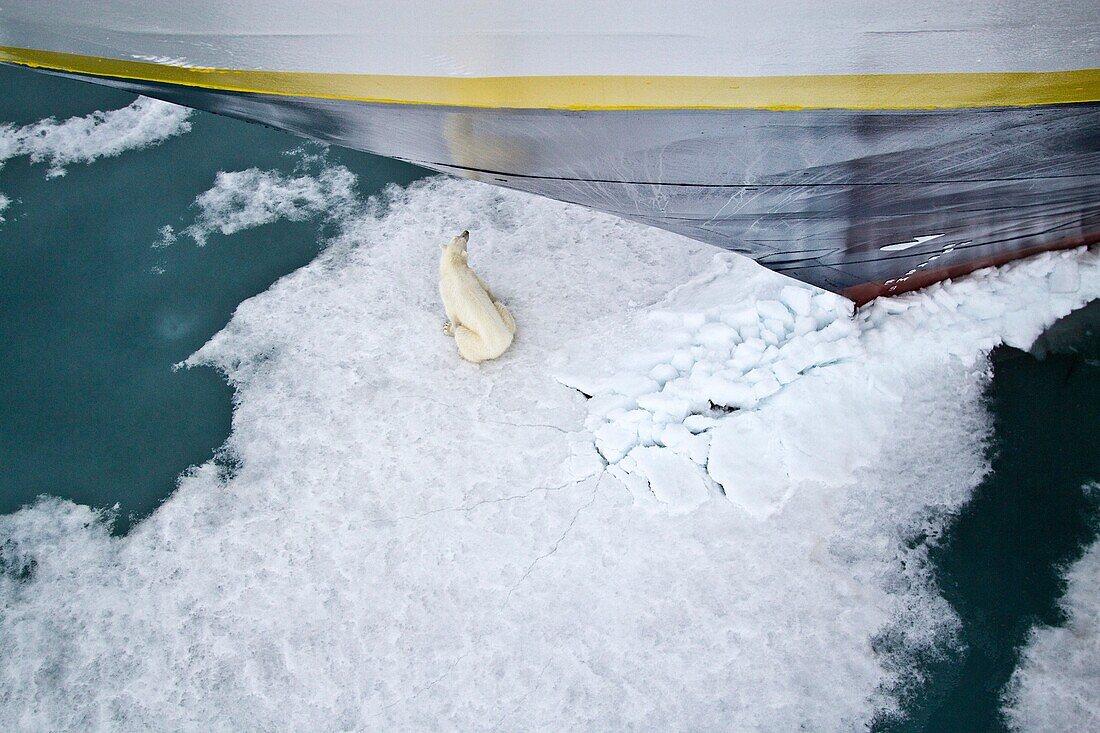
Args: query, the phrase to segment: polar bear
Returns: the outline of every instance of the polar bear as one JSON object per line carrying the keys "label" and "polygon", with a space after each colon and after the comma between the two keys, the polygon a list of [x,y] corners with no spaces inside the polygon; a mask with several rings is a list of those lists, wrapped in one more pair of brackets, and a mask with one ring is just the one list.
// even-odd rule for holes
{"label": "polar bear", "polygon": [[489,287],[468,265],[467,258],[468,231],[464,231],[442,247],[440,263],[440,292],[448,320],[444,327],[444,333],[454,337],[460,354],[466,360],[477,363],[500,356],[511,345],[516,329],[515,321],[505,306],[495,299]]}

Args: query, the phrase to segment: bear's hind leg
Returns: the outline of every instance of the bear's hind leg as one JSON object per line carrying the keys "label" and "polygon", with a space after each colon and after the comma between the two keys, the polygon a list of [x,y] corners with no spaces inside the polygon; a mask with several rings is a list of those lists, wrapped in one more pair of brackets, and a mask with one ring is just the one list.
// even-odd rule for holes
{"label": "bear's hind leg", "polygon": [[486,343],[477,333],[461,325],[457,325],[453,328],[453,333],[458,350],[461,356],[468,361],[475,363],[480,363],[490,357]]}
{"label": "bear's hind leg", "polygon": [[514,335],[516,331],[516,324],[514,318],[503,304],[499,302],[493,302],[502,319],[507,329]]}

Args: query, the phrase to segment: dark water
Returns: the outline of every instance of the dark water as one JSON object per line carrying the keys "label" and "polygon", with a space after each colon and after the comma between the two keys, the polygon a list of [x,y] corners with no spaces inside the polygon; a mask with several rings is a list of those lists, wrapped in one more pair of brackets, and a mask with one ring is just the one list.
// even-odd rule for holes
{"label": "dark water", "polygon": [[1001,696],[1033,624],[1059,625],[1065,621],[1057,602],[1064,592],[1063,567],[1077,559],[1096,538],[1100,527],[1100,492],[1083,492],[1083,485],[1100,479],[1100,452],[1096,451],[1095,436],[1100,423],[1100,301],[1096,301],[1052,326],[1029,353],[1001,346],[992,355],[994,375],[985,397],[993,418],[992,471],[930,554],[938,583],[962,621],[962,652],[927,665],[928,684],[910,692],[909,719],[879,726],[882,731],[976,732],[1008,730],[1000,716]]}
{"label": "dark water", "polygon": [[[162,225],[187,226],[195,212],[188,208],[196,195],[210,188],[217,172],[256,168],[292,171],[295,160],[284,153],[303,144],[301,140],[272,130],[206,114],[192,116],[192,131],[151,148],[68,168],[66,177],[46,180],[47,165],[14,158],[0,168],[0,190],[12,200],[0,229],[0,511],[8,513],[46,493],[100,508],[120,504],[115,531],[126,532],[134,519],[146,515],[171,493],[182,470],[207,461],[230,432],[231,390],[212,368],[172,370],[220,329],[241,301],[268,288],[275,279],[309,262],[318,252],[318,223],[285,221],[225,237],[215,234],[202,249],[184,238],[168,249],[152,249]],[[59,119],[127,106],[134,95],[0,66],[0,122],[30,123],[51,115]],[[359,175],[359,193],[370,196],[392,182],[405,184],[424,175],[424,170],[379,157],[333,149],[328,156]]]}
{"label": "dark water", "polygon": [[[314,258],[322,235],[317,222],[281,222],[225,237],[214,234],[204,249],[182,239],[167,250],[152,249],[162,225],[187,226],[195,212],[188,208],[195,196],[209,188],[217,172],[250,168],[293,170],[294,162],[285,152],[302,145],[299,139],[257,126],[196,113],[192,131],[155,147],[87,165],[70,165],[66,178],[45,180],[46,166],[16,159],[0,168],[0,190],[14,200],[0,229],[0,512],[11,512],[43,492],[99,507],[120,506],[115,531],[124,532],[171,493],[182,470],[208,460],[230,432],[231,391],[211,369],[172,370],[226,323],[237,304]],[[882,731],[1002,731],[999,697],[1032,624],[1061,622],[1057,601],[1063,591],[1062,570],[1097,534],[1098,507],[1080,489],[1085,482],[1100,479],[1100,464],[1090,438],[1100,426],[1100,305],[1095,304],[1053,328],[1040,345],[1044,358],[1007,348],[997,349],[987,400],[996,427],[990,448],[994,469],[931,553],[937,580],[962,620],[963,649],[925,665],[926,683],[910,691],[904,720],[878,722]],[[59,118],[126,106],[133,96],[89,85],[0,67],[0,120],[23,124],[52,115]],[[359,175],[359,194],[370,195],[393,181],[403,185],[425,174],[421,169],[368,155],[334,149],[327,155]]]}

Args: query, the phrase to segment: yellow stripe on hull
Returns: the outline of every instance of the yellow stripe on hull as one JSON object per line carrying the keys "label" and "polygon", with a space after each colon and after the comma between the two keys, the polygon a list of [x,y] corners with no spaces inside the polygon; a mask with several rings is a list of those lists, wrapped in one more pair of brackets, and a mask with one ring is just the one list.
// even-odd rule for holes
{"label": "yellow stripe on hull", "polygon": [[955,109],[1065,104],[1100,101],[1100,69],[1034,72],[813,75],[740,77],[683,76],[531,76],[467,77],[410,76],[199,68],[0,46],[0,61],[53,71],[236,92],[378,103],[486,108],[583,110],[716,109],[804,110],[819,109],[886,110]]}

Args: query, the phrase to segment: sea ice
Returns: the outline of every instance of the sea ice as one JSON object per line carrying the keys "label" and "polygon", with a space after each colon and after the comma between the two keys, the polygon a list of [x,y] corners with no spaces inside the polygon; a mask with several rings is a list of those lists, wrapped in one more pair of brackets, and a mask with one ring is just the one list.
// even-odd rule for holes
{"label": "sea ice", "polygon": [[[1035,628],[1021,655],[1021,661],[1008,686],[1005,711],[1012,730],[1057,733],[1068,731],[1100,731],[1100,597],[1100,543],[1096,543],[1070,569],[1067,576],[1068,586],[1062,604],[1068,618],[1064,626]],[[1100,490],[1094,484],[1089,490]]]}
{"label": "sea ice", "polygon": [[635,467],[632,472],[643,476],[648,480],[650,489],[655,499],[671,514],[689,513],[708,499],[708,490],[706,482],[691,467],[689,459],[675,452],[652,446],[634,448],[629,455]]}
{"label": "sea ice", "polygon": [[[194,110],[150,98],[140,97],[128,106],[117,110],[97,111],[82,117],[73,117],[59,122],[52,117],[19,127],[9,123],[0,123],[0,169],[7,160],[27,155],[33,163],[48,162],[47,178],[65,176],[67,164],[90,163],[100,158],[117,156],[127,151],[151,147],[190,130],[189,119]],[[10,204],[10,198],[0,193],[0,215]]]}
{"label": "sea ice", "polygon": [[90,163],[99,158],[117,156],[126,151],[149,147],[190,130],[190,109],[155,99],[140,97],[127,107],[108,111],[97,111],[82,117],[74,117],[61,121],[49,118],[21,127],[0,123],[0,164],[14,157],[27,156],[35,163],[46,161],[50,164],[47,177],[65,176],[65,166],[75,163]]}
{"label": "sea ice", "polygon": [[[198,196],[193,205],[199,212],[195,220],[181,231],[202,247],[214,231],[227,235],[280,220],[301,221],[320,214],[330,221],[338,221],[351,216],[358,203],[355,190],[356,177],[347,169],[338,165],[326,165],[315,175],[305,171],[290,175],[274,171],[262,171],[255,168],[239,171],[218,173],[213,187]],[[162,229],[162,244],[173,243],[177,236],[170,226]]]}
{"label": "sea ice", "polygon": [[[994,273],[983,270],[958,286],[947,281],[921,293],[876,301],[854,316],[839,296],[788,285],[779,287],[779,299],[768,298],[775,286],[760,287],[758,297],[732,297],[724,307],[715,293],[736,292],[737,282],[750,277],[746,263],[716,256],[717,265],[638,317],[649,325],[648,336],[640,336],[638,347],[652,354],[662,341],[663,324],[696,324],[692,343],[706,343],[706,353],[685,344],[667,354],[667,373],[687,374],[666,379],[661,394],[639,399],[637,405],[662,423],[682,423],[707,411],[679,401],[670,409],[671,395],[690,394],[696,403],[739,411],[716,419],[708,456],[684,468],[714,479],[724,490],[728,499],[759,519],[777,512],[799,484],[807,481],[850,482],[854,468],[868,464],[881,450],[890,450],[890,426],[877,423],[872,384],[902,382],[898,364],[942,361],[953,354],[966,366],[1001,341],[1026,348],[1050,322],[1098,295],[1096,253],[1056,253],[1015,264]],[[572,368],[562,380],[611,385],[638,378],[629,368],[600,377]],[[612,432],[604,426],[624,419],[617,413],[590,412],[585,427],[596,435]],[[610,464],[631,451],[627,431],[621,431],[613,453],[603,453]],[[1086,294],[1080,294],[1082,271],[1091,277]],[[616,362],[628,368],[633,362],[628,352]],[[661,478],[646,475],[655,494]],[[803,385],[798,380],[811,372],[819,377]],[[838,393],[846,399],[822,410]],[[703,317],[718,308],[717,324]],[[852,409],[867,409],[870,414],[850,416]],[[773,344],[756,337],[760,333],[774,337]],[[635,445],[649,445],[639,431]],[[743,416],[750,409],[767,419]],[[850,394],[853,384],[868,395]],[[632,422],[648,422],[635,415]]]}
{"label": "sea ice", "polygon": [[[919,651],[950,642],[954,617],[927,577],[923,546],[908,541],[960,507],[985,470],[984,353],[1003,338],[1025,339],[1100,291],[1098,254],[1080,250],[1043,256],[949,286],[960,308],[930,311],[926,294],[904,296],[905,310],[877,302],[855,314],[837,295],[815,292],[808,302],[788,280],[735,255],[587,210],[461,180],[435,179],[391,192],[385,206],[344,209],[338,234],[313,262],[238,307],[230,323],[187,362],[221,368],[235,391],[233,431],[219,458],[182,475],[177,491],[126,537],[111,538],[100,515],[69,502],[48,498],[0,520],[0,727],[10,730],[439,730],[630,729],[853,730],[894,705],[904,670],[874,649],[885,635]],[[443,332],[434,272],[439,243],[469,227],[472,259],[522,325],[513,348],[497,362],[476,366],[459,361]],[[217,198],[249,212],[253,174],[218,178]],[[1039,268],[1075,261],[1082,283],[1076,293],[1053,293]],[[729,410],[708,400],[724,384],[766,391]],[[990,301],[979,318],[962,306]]]}

